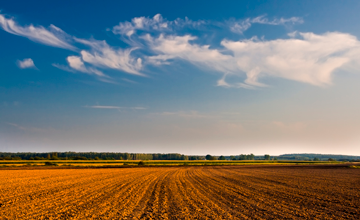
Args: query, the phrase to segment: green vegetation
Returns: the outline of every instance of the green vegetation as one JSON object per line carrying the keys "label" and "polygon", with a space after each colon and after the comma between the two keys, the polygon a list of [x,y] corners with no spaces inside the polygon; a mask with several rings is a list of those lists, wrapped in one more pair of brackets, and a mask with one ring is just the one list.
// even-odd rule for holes
{"label": "green vegetation", "polygon": [[151,154],[129,153],[119,153],[97,152],[61,152],[39,153],[26,152],[24,153],[12,153],[0,152],[0,160],[202,160],[206,158],[203,156],[188,156],[174,153],[170,154]]}
{"label": "green vegetation", "polygon": [[226,159],[223,155],[219,157],[218,160],[226,160]]}
{"label": "green vegetation", "polygon": [[37,165],[56,166],[63,167],[67,166],[76,167],[119,167],[154,166],[186,166],[227,165],[306,165],[329,164],[340,164],[344,162],[338,161],[293,161],[271,160],[148,160],[144,161],[134,160],[53,160],[49,159],[44,161],[27,160],[13,161],[0,161],[0,166],[3,167],[35,166]]}
{"label": "green vegetation", "polygon": [[205,156],[205,159],[208,160],[215,160],[218,159],[214,156],[212,156],[209,154]]}
{"label": "green vegetation", "polygon": [[246,154],[241,154],[240,156],[239,154],[238,160],[254,160],[255,159],[255,155],[254,154],[244,155]]}
{"label": "green vegetation", "polygon": [[278,159],[281,160],[315,160],[316,162],[315,158],[321,161],[326,161],[330,158],[338,161],[360,162],[360,156],[341,155],[323,154],[310,154],[306,153],[308,154],[285,154],[278,156]]}
{"label": "green vegetation", "polygon": [[45,166],[58,166],[58,164],[53,162],[47,161],[45,162]]}
{"label": "green vegetation", "polygon": [[[2,160],[11,161],[18,161],[22,160],[38,162],[49,161],[72,161],[72,163],[80,162],[78,163],[84,163],[87,161],[92,164],[95,161],[103,163],[111,163],[111,161],[137,161],[141,160],[146,161],[175,161],[179,160],[186,161],[212,161],[216,160],[227,161],[253,161],[251,160],[259,161],[263,160],[270,161],[308,161],[319,162],[332,161],[355,162],[360,162],[360,156],[356,156],[320,154],[285,154],[277,156],[272,156],[268,154],[257,156],[253,154],[245,154],[226,156],[216,156],[208,154],[207,156],[175,154],[177,153],[167,154],[151,154],[129,153],[117,153],[95,152],[60,152],[38,153],[25,152],[23,153],[12,153],[0,152],[0,165]],[[135,162],[135,165],[139,162]]]}

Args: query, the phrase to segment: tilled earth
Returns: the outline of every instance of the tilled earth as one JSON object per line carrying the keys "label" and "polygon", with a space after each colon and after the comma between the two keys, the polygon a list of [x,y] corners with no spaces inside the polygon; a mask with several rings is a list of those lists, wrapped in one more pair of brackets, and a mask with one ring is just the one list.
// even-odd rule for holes
{"label": "tilled earth", "polygon": [[192,167],[160,167],[96,169],[53,169],[31,170],[0,170],[0,219],[360,219],[360,169],[354,169],[339,167],[292,166],[196,166]]}

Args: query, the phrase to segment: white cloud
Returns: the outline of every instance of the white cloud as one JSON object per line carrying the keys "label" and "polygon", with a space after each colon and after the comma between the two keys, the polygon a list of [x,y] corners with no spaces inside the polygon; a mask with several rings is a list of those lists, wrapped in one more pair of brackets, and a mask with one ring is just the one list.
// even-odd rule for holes
{"label": "white cloud", "polygon": [[62,48],[71,50],[75,50],[76,48],[69,44],[69,36],[59,28],[53,25],[52,25],[47,29],[42,26],[38,26],[36,27],[32,25],[25,26],[21,26],[15,22],[12,18],[7,18],[2,14],[0,14],[0,27],[5,31],[12,34],[20,36],[25,37],[33,41],[44,44],[50,46]]}
{"label": "white cloud", "polygon": [[[331,32],[320,35],[309,33],[299,33],[300,39],[281,39],[265,41],[260,41],[256,38],[240,41],[223,40],[221,44],[226,50],[210,49],[209,45],[200,45],[190,42],[197,38],[189,35],[181,36],[167,36],[161,35],[156,39],[147,34],[144,38],[148,43],[150,49],[159,55],[148,57],[147,61],[156,65],[167,64],[174,59],[182,59],[201,67],[211,70],[215,70],[225,75],[217,82],[218,86],[231,87],[238,87],[249,88],[266,86],[258,80],[264,77],[277,77],[311,84],[319,86],[324,86],[332,84],[332,75],[335,70],[352,62],[356,63],[359,58],[360,52],[360,44],[356,37],[349,34],[335,32]],[[243,83],[231,83],[226,82],[225,78],[231,75],[246,77]],[[231,52],[233,55],[224,54],[223,51]]]}
{"label": "white cloud", "polygon": [[253,19],[252,18],[252,23],[256,23],[272,25],[284,25],[290,23],[290,24],[294,24],[298,23],[300,24],[304,22],[302,18],[298,17],[284,18],[270,20],[264,16],[259,16]]}
{"label": "white cloud", "polygon": [[23,60],[18,60],[17,63],[19,68],[23,69],[28,68],[36,68],[36,67],[32,59],[31,58],[27,58]]}
{"label": "white cloud", "polygon": [[105,106],[99,105],[95,105],[93,106],[85,106],[86,108],[101,109],[116,109],[120,110],[123,109],[138,110],[145,110],[148,108],[140,107],[129,107],[113,106]]}
{"label": "white cloud", "polygon": [[241,34],[245,31],[251,27],[251,20],[249,19],[245,19],[245,20],[234,22],[230,26],[230,30],[235,33],[239,33]]}
{"label": "white cloud", "polygon": [[188,27],[196,29],[200,28],[204,26],[214,26],[221,27],[230,26],[230,31],[237,33],[242,33],[251,27],[254,23],[270,25],[281,25],[300,24],[304,22],[302,18],[298,17],[282,18],[277,18],[270,20],[264,15],[253,18],[249,18],[238,20],[231,19],[227,21],[223,22],[219,22],[200,20],[194,21],[186,17],[184,19],[178,18],[172,21],[170,21],[162,17],[161,14],[156,14],[153,18],[147,17],[136,17],[130,21],[121,22],[117,25],[113,27],[112,32],[115,34],[119,34],[125,36],[130,37],[135,34],[137,30],[147,31],[150,32],[154,31],[163,32],[169,32],[179,30],[185,27]]}
{"label": "white cloud", "polygon": [[[33,41],[47,45],[62,48],[73,50],[77,49],[68,43],[75,40],[75,41],[86,45],[90,47],[91,51],[83,50],[80,52],[80,56],[68,56],[67,61],[70,67],[58,64],[52,64],[53,66],[66,71],[72,72],[77,71],[95,75],[101,77],[107,77],[104,73],[96,68],[95,67],[106,69],[107,68],[114,69],[128,73],[138,75],[144,75],[139,72],[142,67],[142,61],[141,57],[135,58],[130,53],[137,48],[123,49],[120,48],[116,49],[108,45],[106,41],[86,40],[75,38],[67,34],[59,28],[53,25],[52,25],[47,29],[41,26],[36,26],[31,25],[27,26],[19,26],[13,19],[6,18],[4,15],[0,14],[0,27],[9,33],[25,37]],[[32,60],[18,61],[20,68],[28,68],[34,66]],[[141,27],[147,24],[146,20],[138,19],[133,20],[137,26],[135,27]],[[155,16],[153,21],[158,21],[162,18]],[[105,80],[101,78],[100,80]]]}
{"label": "white cloud", "polygon": [[281,25],[296,24],[300,24],[304,22],[302,18],[298,17],[284,18],[270,20],[263,15],[264,16],[260,16],[253,18],[254,19],[248,18],[243,20],[235,21],[231,20],[227,22],[230,26],[230,29],[232,32],[241,34],[252,26],[252,24],[256,23],[260,24],[273,25]]}
{"label": "white cloud", "polygon": [[142,67],[142,58],[136,58],[131,55],[131,52],[137,48],[123,49],[119,48],[117,49],[110,47],[105,41],[87,40],[79,39],[75,38],[76,41],[91,47],[91,51],[82,50],[80,53],[82,61],[95,66],[102,68],[108,68],[126,72],[131,74],[138,75],[144,75],[139,72]]}
{"label": "white cloud", "polygon": [[[41,26],[36,27],[32,25],[24,27],[20,26],[13,21],[0,14],[0,26],[7,32],[25,37],[44,44],[61,48],[74,49],[69,43],[68,39],[87,46],[91,49],[81,50],[79,55],[67,56],[68,66],[53,64],[57,68],[72,72],[77,71],[97,76],[99,80],[108,81],[109,77],[103,73],[103,69],[113,69],[131,74],[144,76],[143,72],[147,65],[159,66],[164,65],[171,65],[173,60],[181,59],[208,71],[221,73],[222,77],[217,82],[218,86],[229,87],[253,88],[267,86],[260,80],[265,77],[275,77],[307,83],[318,86],[331,85],[333,72],[339,68],[359,67],[358,61],[360,57],[360,43],[354,36],[345,33],[333,32],[321,34],[293,32],[287,35],[291,38],[270,40],[260,40],[256,37],[249,39],[235,41],[223,39],[219,45],[202,44],[204,38],[186,34],[181,36],[176,33],[183,27],[199,27],[203,25],[213,25],[224,29],[231,27],[233,32],[242,33],[254,23],[273,25],[285,25],[303,23],[302,18],[296,17],[274,19],[270,20],[264,16],[237,21],[218,22],[200,21],[193,21],[186,18],[169,21],[158,14],[152,18],[146,17],[138,17],[129,22],[122,22],[113,28],[114,33],[121,34],[124,39],[128,35],[128,40],[134,42],[138,46],[125,49],[112,47],[105,41],[79,39],[68,35],[60,29],[52,25],[47,29]],[[27,68],[36,66],[30,58],[18,62],[20,68]],[[160,32],[154,36],[150,34],[153,30]],[[138,30],[149,33],[137,35]],[[234,76],[239,76],[239,81],[234,81]]]}
{"label": "white cloud", "polygon": [[105,77],[107,76],[100,71],[94,68],[90,67],[86,67],[83,62],[81,58],[77,56],[69,56],[68,58],[67,56],[67,61],[70,67],[75,70],[85,73],[92,74],[94,74],[100,77]]}
{"label": "white cloud", "polygon": [[295,38],[298,34],[298,32],[296,31],[294,31],[287,34],[287,35],[292,38]]}
{"label": "white cloud", "polygon": [[160,55],[150,56],[147,59],[148,62],[153,64],[160,65],[164,63],[169,65],[168,60],[175,59],[182,59],[190,62],[196,65],[213,69],[222,72],[227,72],[232,71],[235,67],[235,63],[231,62],[233,56],[221,54],[219,50],[213,49],[209,49],[210,45],[201,45],[189,43],[197,38],[191,35],[179,36],[166,36],[162,34],[157,38],[154,38],[147,34],[144,38],[148,44],[149,48]]}
{"label": "white cloud", "polygon": [[321,35],[317,35],[312,33],[300,33],[301,39],[280,39],[268,41],[256,41],[252,40],[236,41],[223,40],[221,43],[225,48],[233,52],[238,71],[245,72],[247,77],[245,84],[253,86],[264,86],[258,82],[259,78],[267,76],[278,77],[298,81],[315,85],[322,86],[331,84],[332,74],[334,70],[351,61],[359,59],[360,47],[359,41],[354,36],[347,34],[333,32]]}
{"label": "white cloud", "polygon": [[200,26],[206,24],[206,22],[202,20],[197,21],[193,21],[185,17],[185,19],[178,18],[172,21],[169,21],[161,16],[161,14],[156,14],[153,18],[147,17],[136,17],[131,20],[131,22],[127,21],[118,23],[120,24],[113,27],[112,31],[115,34],[125,35],[129,37],[136,33],[136,30],[157,31],[172,31],[175,29],[182,28],[186,26],[195,28]]}

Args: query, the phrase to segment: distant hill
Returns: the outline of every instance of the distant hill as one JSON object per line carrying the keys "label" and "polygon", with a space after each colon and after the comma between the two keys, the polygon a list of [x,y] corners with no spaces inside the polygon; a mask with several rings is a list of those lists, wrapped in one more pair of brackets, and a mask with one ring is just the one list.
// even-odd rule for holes
{"label": "distant hill", "polygon": [[294,153],[292,154],[283,154],[278,156],[277,158],[281,160],[312,160],[315,158],[317,158],[321,160],[328,160],[329,158],[334,159],[339,161],[350,160],[359,160],[360,158],[360,156],[345,155],[329,154],[323,154],[305,153]]}

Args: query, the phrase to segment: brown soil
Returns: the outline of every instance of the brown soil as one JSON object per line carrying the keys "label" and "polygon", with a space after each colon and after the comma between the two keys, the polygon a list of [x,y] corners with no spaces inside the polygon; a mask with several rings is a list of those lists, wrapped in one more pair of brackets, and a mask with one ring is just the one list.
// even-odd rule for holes
{"label": "brown soil", "polygon": [[251,166],[195,166],[191,167],[152,167],[120,169],[52,169],[26,170],[0,170],[0,219],[360,219],[360,169],[352,169],[339,166]]}

